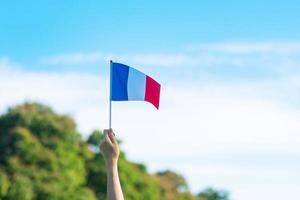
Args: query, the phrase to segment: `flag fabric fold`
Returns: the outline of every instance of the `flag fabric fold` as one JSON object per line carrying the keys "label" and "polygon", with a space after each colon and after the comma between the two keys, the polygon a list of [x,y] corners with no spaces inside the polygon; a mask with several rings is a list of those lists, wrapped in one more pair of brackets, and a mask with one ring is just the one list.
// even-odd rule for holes
{"label": "flag fabric fold", "polygon": [[160,94],[160,89],[161,87],[159,83],[149,76],[133,68],[123,64],[119,63],[111,62],[111,72],[110,101],[146,101],[154,105],[159,110]]}

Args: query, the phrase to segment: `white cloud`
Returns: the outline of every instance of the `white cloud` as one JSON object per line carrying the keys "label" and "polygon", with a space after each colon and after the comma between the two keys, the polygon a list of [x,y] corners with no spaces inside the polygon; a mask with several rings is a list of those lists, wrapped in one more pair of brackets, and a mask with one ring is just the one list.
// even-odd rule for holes
{"label": "white cloud", "polygon": [[[180,164],[178,168],[184,168],[185,176],[187,176],[191,182],[198,183],[203,188],[213,185],[221,189],[224,189],[235,192],[231,193],[232,199],[241,200],[251,200],[256,199],[260,200],[271,199],[282,199],[285,197],[292,197],[297,194],[299,182],[297,170],[286,170],[285,168],[281,169],[275,166],[271,167],[270,166],[266,167],[261,166],[259,167],[251,167],[236,165],[221,164],[217,165],[207,164],[198,165]],[[290,177],[292,173],[295,177]],[[205,183],[201,180],[206,180]]]}
{"label": "white cloud", "polygon": [[103,53],[99,52],[83,53],[78,52],[76,53],[65,54],[55,55],[57,56],[43,57],[39,61],[43,64],[70,64],[87,63],[91,62],[108,61],[118,56],[111,54]]}
{"label": "white cloud", "polygon": [[238,69],[244,73],[248,73],[247,69],[256,69],[257,73],[261,72],[263,75],[266,70],[267,74],[275,74],[280,76],[285,75],[290,75],[291,70],[293,74],[300,74],[300,68],[299,70],[300,61],[299,57],[300,51],[300,42],[296,41],[290,42],[234,42],[195,44],[179,49],[174,52],[162,52],[135,53],[117,54],[98,51],[92,52],[86,52],[66,53],[50,56],[45,56],[39,59],[41,64],[54,65],[87,64],[103,62],[107,62],[110,60],[114,60],[139,66],[183,68],[182,69],[190,68],[191,74],[198,70],[207,71],[211,73],[215,73],[217,69]]}
{"label": "white cloud", "polygon": [[210,51],[229,54],[255,54],[253,53],[262,54],[295,54],[293,53],[299,54],[300,52],[300,42],[296,41],[292,42],[229,42],[217,43],[189,45],[186,47],[188,50],[197,51]]}
{"label": "white cloud", "polygon": [[[207,65],[220,64],[225,62],[229,62],[228,58],[224,57],[225,56],[216,55],[204,52],[204,53],[175,53],[155,53],[133,54],[115,54],[99,52],[78,52],[76,53],[70,53],[62,54],[51,56],[45,56],[39,59],[41,64],[48,64],[52,65],[59,64],[68,65],[73,64],[83,64],[103,62],[108,62],[109,60],[120,61],[133,64],[140,65],[152,66],[173,67],[187,65]],[[239,63],[240,61],[236,58],[230,63]]]}
{"label": "white cloud", "polygon": [[5,57],[0,57],[0,68],[1,74],[3,77],[7,75],[7,74],[12,75],[10,74],[15,74],[19,72],[18,68],[19,68],[21,67],[17,64],[11,61],[10,60],[9,58]]}
{"label": "white cloud", "polygon": [[124,62],[128,62],[134,64],[152,65],[167,66],[177,66],[182,64],[186,64],[190,59],[187,55],[179,53],[177,54],[156,54],[152,53],[144,54],[115,54],[99,52],[89,52],[87,53],[79,52],[77,53],[62,54],[53,56],[45,56],[40,59],[40,63],[45,64],[83,64],[88,63],[107,62],[110,60],[118,60]]}
{"label": "white cloud", "polygon": [[[296,195],[296,191],[287,187],[299,182],[294,181],[297,174],[288,175],[277,169],[269,172],[264,168],[257,167],[254,171],[239,165],[229,166],[224,162],[216,166],[204,160],[208,157],[212,158],[221,155],[231,155],[238,152],[243,155],[244,152],[251,152],[266,153],[276,155],[300,155],[300,111],[285,104],[286,100],[282,98],[281,91],[285,91],[284,95],[298,99],[294,92],[300,82],[295,78],[290,80],[240,83],[242,82],[212,82],[208,84],[198,84],[194,82],[187,82],[182,86],[168,84],[163,87],[162,93],[161,110],[157,111],[149,104],[141,102],[113,102],[113,127],[119,137],[124,140],[123,146],[129,158],[147,164],[151,171],[168,167],[175,169],[186,175],[194,192],[206,183],[223,187],[229,187],[236,199],[247,199],[255,189],[248,189],[262,180],[260,176],[265,174],[266,188],[270,191],[271,187],[266,187],[267,183],[271,185],[274,184],[273,179],[268,180],[273,174],[285,178],[282,188]],[[2,109],[15,104],[30,100],[43,102],[48,104],[61,113],[67,113],[73,116],[79,124],[79,129],[86,134],[96,128],[106,128],[108,123],[108,82],[106,77],[91,74],[73,73],[66,72],[62,73],[28,72],[14,69],[7,59],[0,62],[0,104]],[[293,163],[287,163],[283,170],[289,171]],[[193,163],[200,159],[203,163]],[[280,158],[275,162],[281,162]],[[278,185],[272,185],[277,189]],[[260,187],[255,187],[258,191]]]}

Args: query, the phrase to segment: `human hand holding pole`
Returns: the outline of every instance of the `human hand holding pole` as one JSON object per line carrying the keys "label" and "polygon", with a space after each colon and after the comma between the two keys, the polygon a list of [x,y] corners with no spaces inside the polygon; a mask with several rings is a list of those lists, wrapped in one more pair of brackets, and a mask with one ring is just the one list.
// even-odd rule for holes
{"label": "human hand holding pole", "polygon": [[106,166],[107,174],[107,194],[108,200],[124,200],[123,193],[122,191],[118,173],[118,160],[120,152],[118,144],[115,136],[112,130],[113,129],[104,130],[104,139],[101,141],[100,146],[100,150],[104,158]]}

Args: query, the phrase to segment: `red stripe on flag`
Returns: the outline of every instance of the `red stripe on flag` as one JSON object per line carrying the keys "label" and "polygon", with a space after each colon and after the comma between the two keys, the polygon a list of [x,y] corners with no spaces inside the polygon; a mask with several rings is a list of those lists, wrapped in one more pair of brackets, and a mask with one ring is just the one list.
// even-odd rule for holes
{"label": "red stripe on flag", "polygon": [[160,91],[160,84],[150,77],[146,75],[146,88],[145,97],[145,101],[152,103],[157,109],[159,109]]}

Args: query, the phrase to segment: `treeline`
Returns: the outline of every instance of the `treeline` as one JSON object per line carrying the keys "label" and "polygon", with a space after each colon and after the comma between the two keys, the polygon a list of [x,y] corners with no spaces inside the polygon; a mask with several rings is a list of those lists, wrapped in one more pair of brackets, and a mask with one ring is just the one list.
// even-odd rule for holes
{"label": "treeline", "polygon": [[[0,116],[0,200],[102,200],[106,199],[106,175],[104,161],[98,150],[97,146],[103,135],[100,131],[94,131],[85,142],[77,130],[74,120],[67,116],[56,114],[50,107],[36,103],[25,103],[25,104],[10,108],[4,115]],[[124,152],[121,152],[119,163],[120,178],[126,200],[227,200],[229,195],[225,192],[219,192],[212,189],[207,189],[196,196],[190,192],[184,177],[174,172],[168,170],[149,175],[145,166],[141,164],[134,163],[127,160]]]}

